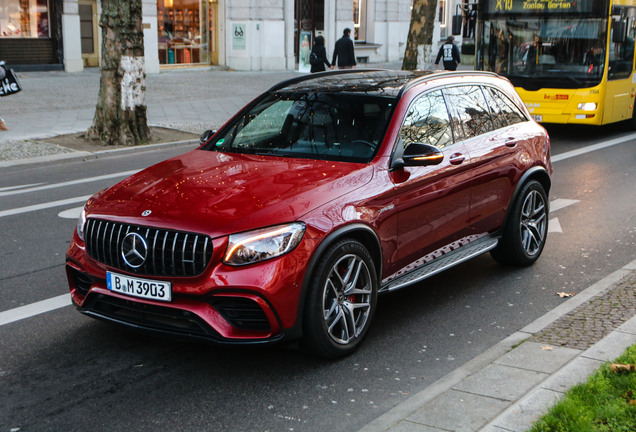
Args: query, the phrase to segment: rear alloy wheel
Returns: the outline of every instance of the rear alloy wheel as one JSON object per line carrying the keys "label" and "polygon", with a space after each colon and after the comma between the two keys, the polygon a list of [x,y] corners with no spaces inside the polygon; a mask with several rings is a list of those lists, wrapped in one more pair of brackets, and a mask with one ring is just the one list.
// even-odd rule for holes
{"label": "rear alloy wheel", "polygon": [[310,287],[305,318],[304,342],[309,351],[324,357],[337,358],[351,354],[359,345],[367,332],[376,307],[377,297],[377,281],[374,263],[367,249],[360,243],[354,240],[345,239],[331,246],[322,258],[314,274],[316,278]]}
{"label": "rear alloy wheel", "polygon": [[547,196],[543,187],[539,182],[532,180],[525,185],[515,201],[510,214],[502,237],[499,241],[497,248],[490,253],[497,261],[507,264],[526,266],[533,264],[539,257],[546,243],[548,224],[548,205]]}

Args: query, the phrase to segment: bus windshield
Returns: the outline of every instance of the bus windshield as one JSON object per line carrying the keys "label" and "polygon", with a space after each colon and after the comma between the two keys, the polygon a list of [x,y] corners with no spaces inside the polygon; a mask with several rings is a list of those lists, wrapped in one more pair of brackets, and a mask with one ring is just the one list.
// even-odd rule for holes
{"label": "bus windshield", "polygon": [[597,86],[602,79],[605,66],[607,32],[608,22],[606,18],[592,18],[551,15],[553,16],[505,16],[484,19],[483,40],[481,45],[480,60],[483,70],[490,70],[508,77],[515,86],[533,90],[545,87],[560,88],[579,88]]}

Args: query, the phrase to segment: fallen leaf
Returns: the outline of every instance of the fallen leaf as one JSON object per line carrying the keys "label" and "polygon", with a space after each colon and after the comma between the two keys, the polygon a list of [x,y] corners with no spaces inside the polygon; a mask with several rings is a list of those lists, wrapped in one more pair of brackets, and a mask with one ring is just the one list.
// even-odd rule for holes
{"label": "fallen leaf", "polygon": [[625,372],[632,372],[636,369],[635,365],[631,364],[611,364],[610,368],[612,372],[616,373]]}
{"label": "fallen leaf", "polygon": [[576,293],[556,292],[558,293],[555,293],[561,297],[559,298],[565,298],[572,297],[576,295]]}

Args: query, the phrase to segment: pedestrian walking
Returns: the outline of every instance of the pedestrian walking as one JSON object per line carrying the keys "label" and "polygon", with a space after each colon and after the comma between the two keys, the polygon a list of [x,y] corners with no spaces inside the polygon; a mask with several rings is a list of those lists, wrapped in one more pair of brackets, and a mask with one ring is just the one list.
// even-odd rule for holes
{"label": "pedestrian walking", "polygon": [[328,67],[332,67],[327,58],[324,38],[321,36],[316,36],[314,44],[310,55],[311,73],[324,71],[326,70],[325,65]]}
{"label": "pedestrian walking", "polygon": [[335,67],[337,61],[338,69],[350,69],[356,66],[356,62],[354,50],[354,44],[350,37],[351,30],[349,28],[345,28],[342,37],[336,41],[331,64],[331,68]]}
{"label": "pedestrian walking", "polygon": [[443,58],[444,69],[452,71],[455,71],[460,63],[460,55],[458,47],[454,43],[454,37],[450,35],[440,49],[436,58],[435,65],[437,67],[441,58]]}

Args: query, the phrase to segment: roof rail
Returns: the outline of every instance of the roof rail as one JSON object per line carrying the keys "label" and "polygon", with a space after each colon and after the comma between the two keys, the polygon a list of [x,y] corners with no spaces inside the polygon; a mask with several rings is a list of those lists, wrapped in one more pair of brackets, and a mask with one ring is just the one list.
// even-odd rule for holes
{"label": "roof rail", "polygon": [[420,72],[425,74],[420,76],[409,82],[404,86],[403,90],[404,92],[409,89],[419,84],[435,79],[456,76],[472,76],[476,75],[479,76],[498,77],[499,75],[495,73],[490,71],[468,70],[462,71],[414,71],[414,73]]}

